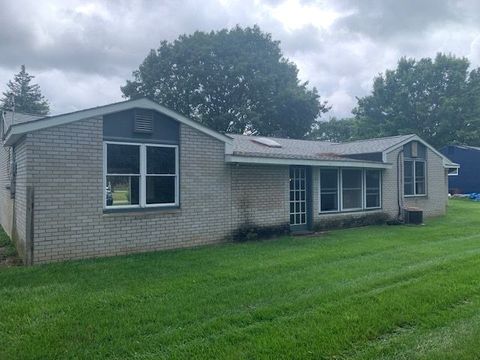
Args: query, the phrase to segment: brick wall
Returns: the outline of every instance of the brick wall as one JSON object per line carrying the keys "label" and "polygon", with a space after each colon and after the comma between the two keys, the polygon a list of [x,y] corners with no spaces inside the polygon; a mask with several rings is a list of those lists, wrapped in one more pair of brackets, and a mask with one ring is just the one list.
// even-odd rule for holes
{"label": "brick wall", "polygon": [[158,210],[146,213],[121,213],[103,214],[102,155],[102,119],[88,119],[39,131],[32,134],[31,145],[33,149],[31,167],[35,191],[34,263],[69,259],[113,255],[189,246],[224,241],[231,231],[231,175],[230,166],[224,162],[224,144],[189,127],[181,126],[180,163],[180,209]]}
{"label": "brick wall", "polygon": [[289,223],[289,166],[241,165],[232,165],[232,218],[234,230],[245,226],[262,227],[281,226]]}
{"label": "brick wall", "polygon": [[[27,171],[28,163],[28,135],[17,142],[14,148],[10,147],[1,147],[0,152],[0,221],[3,228],[16,244],[17,250],[20,256],[25,259],[26,237],[27,225],[27,208],[26,204],[27,200],[27,186],[29,183],[29,175]],[[17,166],[17,172],[15,184],[15,198],[12,200],[10,190],[6,188],[11,185],[11,171],[10,167],[14,152]]]}
{"label": "brick wall", "polygon": [[10,163],[11,155],[12,151],[10,147],[0,147],[0,222],[3,228],[10,237],[12,233],[13,205],[13,200],[11,199],[10,192],[7,188],[10,184]]}

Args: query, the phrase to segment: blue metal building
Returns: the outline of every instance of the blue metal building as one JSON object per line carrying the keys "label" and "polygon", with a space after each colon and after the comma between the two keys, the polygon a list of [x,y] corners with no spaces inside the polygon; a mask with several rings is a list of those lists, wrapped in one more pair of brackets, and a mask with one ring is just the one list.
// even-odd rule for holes
{"label": "blue metal building", "polygon": [[449,192],[453,194],[460,193],[464,194],[473,192],[480,193],[480,147],[467,146],[463,145],[448,145],[438,150],[444,155],[448,157],[452,161],[460,165],[458,175],[450,174],[449,179]]}

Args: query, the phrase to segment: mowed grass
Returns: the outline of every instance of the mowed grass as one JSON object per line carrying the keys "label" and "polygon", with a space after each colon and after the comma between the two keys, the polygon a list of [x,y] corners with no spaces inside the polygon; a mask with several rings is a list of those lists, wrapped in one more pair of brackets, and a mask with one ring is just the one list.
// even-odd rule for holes
{"label": "mowed grass", "polygon": [[480,359],[480,203],[452,199],[449,205],[448,216],[428,221],[425,226],[383,226],[333,231],[319,237],[286,237],[274,240],[191,249],[24,268],[9,268],[0,271],[0,359],[89,359],[102,358],[125,359],[283,359]]}

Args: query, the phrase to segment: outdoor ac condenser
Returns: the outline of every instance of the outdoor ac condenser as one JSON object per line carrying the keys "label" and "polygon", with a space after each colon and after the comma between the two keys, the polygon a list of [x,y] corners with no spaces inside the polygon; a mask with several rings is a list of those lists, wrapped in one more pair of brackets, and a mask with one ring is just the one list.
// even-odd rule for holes
{"label": "outdoor ac condenser", "polygon": [[423,210],[418,208],[410,207],[406,207],[408,208],[404,208],[404,215],[405,223],[408,224],[416,224],[418,225],[423,223]]}

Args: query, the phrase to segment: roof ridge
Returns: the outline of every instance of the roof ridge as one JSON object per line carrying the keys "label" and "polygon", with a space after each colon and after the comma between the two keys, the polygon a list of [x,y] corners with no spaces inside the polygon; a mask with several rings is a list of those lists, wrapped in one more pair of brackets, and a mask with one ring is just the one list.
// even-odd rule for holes
{"label": "roof ridge", "polygon": [[288,138],[271,136],[253,135],[240,134],[230,133],[226,133],[227,137],[232,135],[237,136],[249,137],[274,139],[294,141],[300,141],[318,143],[326,143],[334,145],[340,144],[334,142],[317,140],[307,139],[300,139]]}
{"label": "roof ridge", "polygon": [[400,137],[409,137],[416,136],[416,134],[407,134],[403,135],[397,135],[380,137],[363,139],[349,141],[337,143],[332,143],[335,145],[351,144],[352,143],[370,141],[375,140],[379,140],[390,139]]}

